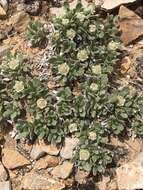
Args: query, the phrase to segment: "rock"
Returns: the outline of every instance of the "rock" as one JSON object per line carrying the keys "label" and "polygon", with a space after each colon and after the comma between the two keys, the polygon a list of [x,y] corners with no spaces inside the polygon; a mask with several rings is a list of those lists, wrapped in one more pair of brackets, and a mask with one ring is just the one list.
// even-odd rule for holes
{"label": "rock", "polygon": [[6,181],[8,179],[8,175],[2,163],[0,161],[0,181]]}
{"label": "rock", "polygon": [[18,175],[17,170],[9,170],[9,177],[13,182],[13,179],[17,179]]}
{"label": "rock", "polygon": [[117,181],[119,190],[124,190],[122,189],[130,190],[139,189],[143,189],[143,153],[142,153],[140,154],[139,154],[137,158],[133,161],[125,164],[118,168],[117,169],[116,171],[117,175]]}
{"label": "rock", "polygon": [[46,154],[41,147],[41,146],[38,145],[34,145],[30,154],[30,156],[33,160],[37,160],[42,157]]}
{"label": "rock", "polygon": [[86,182],[86,181],[87,176],[88,178],[89,172],[81,171],[83,170],[78,170],[75,175],[75,181],[76,181],[80,184],[85,184]]}
{"label": "rock", "polygon": [[122,59],[121,68],[121,73],[123,74],[127,73],[130,68],[132,63],[131,62],[130,58],[129,57],[125,57]]}
{"label": "rock", "polygon": [[101,6],[101,8],[108,10],[111,10],[123,4],[126,4],[135,2],[137,0],[104,0],[104,2]]}
{"label": "rock", "polygon": [[45,169],[49,167],[54,167],[58,165],[59,161],[59,159],[57,157],[48,155],[46,156],[43,158],[42,158],[35,163],[34,169],[38,170]]}
{"label": "rock", "polygon": [[5,11],[6,13],[8,9],[8,0],[0,0],[0,4],[3,8]]}
{"label": "rock", "polygon": [[79,142],[80,141],[76,138],[66,138],[65,140],[65,144],[60,153],[60,156],[63,158],[67,159],[71,159],[73,156],[73,152],[74,150],[77,146]]}
{"label": "rock", "polygon": [[9,47],[5,46],[0,46],[0,58],[4,56],[8,53]]}
{"label": "rock", "polygon": [[10,181],[6,181],[4,182],[0,182],[0,190],[12,190],[11,184]]}
{"label": "rock", "polygon": [[17,32],[21,33],[25,31],[26,30],[28,25],[30,21],[30,16],[26,13],[23,11],[19,11],[21,12],[18,12],[11,17],[8,24],[13,26]]}
{"label": "rock", "polygon": [[53,177],[65,179],[68,178],[72,171],[73,167],[73,163],[66,161],[61,165],[59,165],[54,168],[51,173],[53,176]]}
{"label": "rock", "polygon": [[140,162],[140,163],[143,167],[143,152],[140,152],[136,158],[135,160],[136,162]]}
{"label": "rock", "polygon": [[47,154],[51,155],[56,156],[59,154],[60,149],[56,147],[57,146],[50,144],[52,145],[47,145],[46,144],[42,145],[43,152],[44,150]]}
{"label": "rock", "polygon": [[54,145],[47,145],[43,143],[39,143],[41,144],[37,144],[33,146],[32,150],[30,155],[33,160],[37,160],[46,154],[47,154],[55,156],[59,154],[60,149],[59,149]]}
{"label": "rock", "polygon": [[25,175],[22,181],[21,189],[28,190],[60,190],[64,188],[65,186],[65,184],[56,180],[55,180],[49,176],[47,176],[49,175],[45,176],[35,173],[30,173]]}
{"label": "rock", "polygon": [[21,167],[26,166],[30,164],[30,162],[18,152],[14,150],[4,148],[2,152],[3,154],[2,161],[5,167],[12,170],[13,169],[15,169]]}
{"label": "rock", "polygon": [[119,12],[119,22],[121,33],[122,31],[121,39],[125,45],[127,45],[138,38],[143,35],[143,20],[137,15],[132,11],[127,8],[123,6],[121,6]]}
{"label": "rock", "polygon": [[0,4],[0,17],[2,17],[6,16],[6,12],[5,11]]}

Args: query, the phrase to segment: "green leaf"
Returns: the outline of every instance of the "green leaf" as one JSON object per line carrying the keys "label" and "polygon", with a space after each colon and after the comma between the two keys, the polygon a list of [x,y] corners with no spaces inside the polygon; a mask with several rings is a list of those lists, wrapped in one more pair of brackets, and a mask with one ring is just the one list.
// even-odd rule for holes
{"label": "green leaf", "polygon": [[129,116],[125,113],[121,113],[120,116],[125,119],[129,118],[127,117]]}
{"label": "green leaf", "polygon": [[76,12],[80,11],[82,9],[82,5],[81,0],[78,0],[77,2],[76,9],[75,7]]}
{"label": "green leaf", "polygon": [[92,165],[88,163],[84,163],[83,168],[84,170],[90,172],[92,168]]}

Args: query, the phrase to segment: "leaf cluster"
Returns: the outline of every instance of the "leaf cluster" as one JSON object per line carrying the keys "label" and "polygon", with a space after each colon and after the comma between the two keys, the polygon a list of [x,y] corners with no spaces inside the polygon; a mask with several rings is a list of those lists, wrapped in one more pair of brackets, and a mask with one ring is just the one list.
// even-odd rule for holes
{"label": "leaf cluster", "polygon": [[39,46],[43,46],[43,44],[46,44],[48,33],[49,35],[49,32],[47,28],[47,25],[37,20],[35,21],[31,21],[28,26],[26,35],[28,40],[29,40],[32,46],[35,47]]}
{"label": "leaf cluster", "polygon": [[[79,168],[88,171],[92,171],[94,175],[99,172],[104,172],[108,164],[112,162],[114,154],[109,145],[111,136],[119,137],[127,133],[129,128],[134,130],[137,135],[143,135],[143,97],[142,93],[137,91],[135,87],[120,87],[111,81],[115,66],[120,57],[120,43],[118,35],[118,30],[115,26],[115,19],[111,14],[103,18],[98,12],[94,12],[94,9],[84,8],[80,1],[74,9],[70,9],[68,4],[65,4],[65,11],[62,17],[54,19],[55,32],[53,35],[54,56],[50,59],[50,66],[53,78],[57,85],[55,89],[51,90],[47,87],[47,83],[41,81],[36,77],[32,75],[32,70],[24,59],[18,54],[8,56],[8,58],[1,67],[1,73],[0,94],[1,92],[0,117],[1,120],[11,120],[17,128],[21,137],[33,139],[35,136],[56,144],[64,142],[65,137],[69,136],[79,138],[80,142],[74,157],[75,163]],[[37,39],[37,34],[33,37]]]}

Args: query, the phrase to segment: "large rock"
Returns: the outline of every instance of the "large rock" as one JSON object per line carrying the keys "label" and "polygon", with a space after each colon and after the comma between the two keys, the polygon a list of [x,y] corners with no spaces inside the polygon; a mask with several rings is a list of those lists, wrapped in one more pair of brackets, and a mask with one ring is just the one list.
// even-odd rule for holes
{"label": "large rock", "polygon": [[2,161],[5,167],[9,169],[15,169],[21,167],[26,166],[30,164],[30,162],[18,152],[17,151],[6,148],[5,149],[4,148],[2,152],[3,154]]}
{"label": "large rock", "polygon": [[34,169],[38,170],[45,169],[49,167],[54,167],[58,165],[59,161],[59,159],[57,157],[48,155],[44,157],[37,161],[36,162],[34,168]]}
{"label": "large rock", "polygon": [[143,153],[142,153],[133,161],[123,165],[116,170],[117,176],[117,181],[119,190],[124,190],[122,189],[130,190],[139,189],[143,189]]}
{"label": "large rock", "polygon": [[11,184],[10,181],[6,181],[4,182],[0,182],[0,190],[12,190]]}
{"label": "large rock", "polygon": [[130,57],[127,57],[127,56],[123,58],[121,62],[121,73],[124,74],[128,72],[128,71],[131,67],[132,63]]}
{"label": "large rock", "polygon": [[41,175],[37,173],[30,173],[25,175],[22,181],[21,189],[28,190],[60,190],[64,188],[65,186],[65,184],[56,180],[55,180],[49,176],[48,175],[46,176]]}
{"label": "large rock", "polygon": [[39,143],[41,144],[37,144],[33,146],[32,150],[30,155],[33,160],[36,160],[40,158],[46,154],[52,155],[55,156],[59,154],[60,149],[59,149],[54,145],[47,145],[43,143]]}
{"label": "large rock", "polygon": [[119,11],[119,15],[120,21],[119,19],[120,29],[122,33],[121,38],[121,39],[125,45],[127,45],[138,38],[143,35],[143,20],[136,14],[134,12],[123,6],[121,6]]}
{"label": "large rock", "polygon": [[65,140],[65,144],[60,153],[61,157],[67,159],[71,159],[73,156],[73,152],[74,150],[77,146],[79,142],[80,141],[76,138],[66,138]]}
{"label": "large rock", "polygon": [[8,177],[8,175],[2,163],[0,161],[0,181],[6,181]]}
{"label": "large rock", "polygon": [[61,165],[59,165],[54,168],[51,173],[53,176],[53,177],[65,179],[68,178],[72,171],[73,167],[73,163],[66,161]]}
{"label": "large rock", "polygon": [[137,0],[103,0],[103,3],[101,7],[104,9],[109,10],[113,9],[123,4],[126,4],[135,2]]}

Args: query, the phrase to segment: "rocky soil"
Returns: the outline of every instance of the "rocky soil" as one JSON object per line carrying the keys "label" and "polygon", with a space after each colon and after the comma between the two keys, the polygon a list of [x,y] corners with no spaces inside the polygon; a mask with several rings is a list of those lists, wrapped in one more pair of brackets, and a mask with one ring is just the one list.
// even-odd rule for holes
{"label": "rocky soil", "polygon": [[[78,139],[74,138],[66,138],[64,145],[57,147],[54,145],[47,144],[43,141],[29,142],[22,140],[17,140],[16,136],[17,136],[16,132],[13,128],[1,131],[0,136],[0,190],[62,190],[71,189],[76,190],[80,189],[85,190],[119,190],[128,190],[143,189],[143,140],[136,138],[132,135],[132,138],[118,140],[113,138],[112,143],[118,147],[117,151],[121,154],[121,158],[118,162],[117,168],[113,166],[105,176],[99,176],[93,177],[89,175],[89,173],[82,171],[77,171],[73,166],[71,159],[74,151],[78,144]],[[63,9],[59,6],[64,2],[56,1],[26,0],[0,0],[0,61],[5,54],[10,50],[15,53],[18,50],[29,57],[33,66],[33,72],[38,73],[42,72],[41,75],[46,77],[45,71],[46,67],[46,62],[45,62],[48,52],[48,47],[44,48],[32,48],[26,39],[25,32],[30,20],[39,20],[46,23],[48,25],[52,16],[56,14],[58,16]],[[143,81],[135,70],[135,66],[139,64],[143,67],[143,13],[143,2],[134,0],[95,0],[96,4],[109,13],[111,12],[119,15],[119,24],[121,32],[121,39],[125,46],[126,54],[121,61],[121,66],[120,71],[122,76],[119,81],[126,85],[130,82],[134,82],[143,90]],[[71,1],[71,6],[75,6],[75,1]],[[84,6],[91,2],[83,1]]]}

